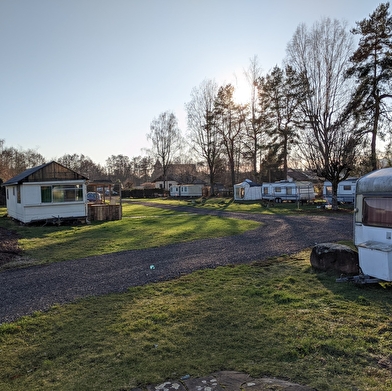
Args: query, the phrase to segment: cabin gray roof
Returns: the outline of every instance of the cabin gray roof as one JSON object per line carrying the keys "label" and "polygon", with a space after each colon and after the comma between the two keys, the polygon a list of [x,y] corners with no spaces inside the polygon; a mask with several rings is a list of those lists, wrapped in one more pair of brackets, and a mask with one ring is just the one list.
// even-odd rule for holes
{"label": "cabin gray roof", "polygon": [[30,168],[15,176],[2,184],[2,186],[13,185],[20,184],[25,179],[32,174],[38,171],[45,166],[49,164],[50,163],[45,163],[45,164],[35,167]]}
{"label": "cabin gray roof", "polygon": [[310,174],[303,171],[302,171],[289,168],[288,169],[287,175],[295,181],[308,181],[314,179],[308,175]]}
{"label": "cabin gray roof", "polygon": [[[2,186],[4,186],[17,185],[22,183],[28,181],[29,177],[43,169],[51,165],[61,166],[64,170],[68,170],[70,172],[74,172],[74,171],[56,162],[52,161],[52,162],[42,164],[42,165],[30,168],[17,175],[3,183]],[[87,178],[75,172],[75,176],[76,175],[81,179],[87,179]],[[55,178],[51,178],[52,180]]]}

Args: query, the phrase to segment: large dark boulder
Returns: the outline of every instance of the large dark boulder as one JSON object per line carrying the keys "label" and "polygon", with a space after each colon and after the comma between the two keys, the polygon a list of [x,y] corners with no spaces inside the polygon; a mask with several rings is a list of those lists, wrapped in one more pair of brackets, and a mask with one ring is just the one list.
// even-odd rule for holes
{"label": "large dark boulder", "polygon": [[344,245],[333,243],[321,243],[313,247],[310,257],[310,263],[315,269],[323,271],[334,271],[340,274],[351,275],[359,275],[359,267],[358,252],[349,247]]}

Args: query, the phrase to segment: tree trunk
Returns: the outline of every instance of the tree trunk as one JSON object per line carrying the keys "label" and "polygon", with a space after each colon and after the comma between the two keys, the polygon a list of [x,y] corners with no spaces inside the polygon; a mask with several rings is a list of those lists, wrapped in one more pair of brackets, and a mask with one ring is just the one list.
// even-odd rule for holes
{"label": "tree trunk", "polygon": [[378,94],[376,92],[375,101],[375,110],[373,127],[372,131],[371,150],[371,166],[373,171],[377,170],[378,168],[377,159],[376,146],[376,142],[378,130],[378,125],[380,113],[380,102]]}
{"label": "tree trunk", "polygon": [[334,180],[332,182],[331,180],[332,188],[332,210],[338,210],[338,202],[337,197],[338,185],[338,181]]}
{"label": "tree trunk", "polygon": [[210,180],[210,196],[214,196],[215,194],[214,183],[215,177],[213,168],[210,165],[210,176],[209,174]]}

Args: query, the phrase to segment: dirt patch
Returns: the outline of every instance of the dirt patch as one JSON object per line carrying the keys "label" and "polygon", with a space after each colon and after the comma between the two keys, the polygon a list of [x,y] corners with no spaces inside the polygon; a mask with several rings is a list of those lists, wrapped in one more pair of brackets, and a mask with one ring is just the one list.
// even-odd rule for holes
{"label": "dirt patch", "polygon": [[8,263],[13,262],[16,258],[20,256],[21,250],[18,245],[18,236],[16,232],[9,230],[0,227],[0,267]]}

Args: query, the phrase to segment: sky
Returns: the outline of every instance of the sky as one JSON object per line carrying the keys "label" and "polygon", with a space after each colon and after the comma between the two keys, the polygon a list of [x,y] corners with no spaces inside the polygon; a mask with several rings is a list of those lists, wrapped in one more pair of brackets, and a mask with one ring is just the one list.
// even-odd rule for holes
{"label": "sky", "polygon": [[281,66],[286,54],[286,48],[297,27],[304,22],[309,27],[324,17],[346,21],[350,28],[373,12],[382,1],[376,0],[0,0],[0,139],[5,140],[5,147],[36,150],[49,161],[67,154],[82,154],[92,159],[95,163],[104,165],[107,158],[113,155],[140,156],[151,146],[146,136],[152,121],[165,111],[172,111],[177,116],[181,130],[185,135],[187,126],[185,103],[190,101],[191,91],[206,79],[213,79],[220,85],[231,82],[237,87],[239,100],[246,90],[243,73],[255,56],[265,75],[276,65]]}

